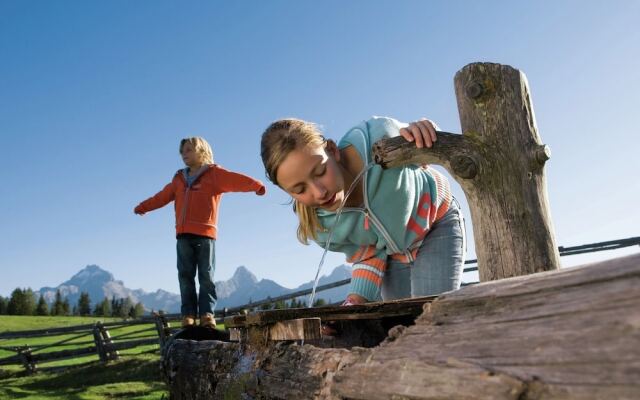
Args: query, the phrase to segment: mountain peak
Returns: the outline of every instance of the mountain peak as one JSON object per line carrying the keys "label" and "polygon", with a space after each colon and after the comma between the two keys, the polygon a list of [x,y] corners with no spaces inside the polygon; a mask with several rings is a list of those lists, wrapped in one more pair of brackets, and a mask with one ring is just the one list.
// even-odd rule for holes
{"label": "mountain peak", "polygon": [[86,284],[91,281],[96,282],[101,282],[106,283],[114,280],[114,276],[109,272],[101,268],[97,265],[88,265],[77,273],[68,281],[63,284],[81,286]]}
{"label": "mountain peak", "polygon": [[246,284],[249,283],[253,284],[258,282],[257,277],[250,271],[244,266],[239,266],[234,273],[232,279],[234,282]]}

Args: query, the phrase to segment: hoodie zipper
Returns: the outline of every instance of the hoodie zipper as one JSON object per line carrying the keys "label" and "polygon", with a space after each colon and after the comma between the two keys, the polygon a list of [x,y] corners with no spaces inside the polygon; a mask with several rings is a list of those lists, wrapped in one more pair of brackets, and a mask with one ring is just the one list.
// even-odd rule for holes
{"label": "hoodie zipper", "polygon": [[368,171],[364,173],[363,182],[363,195],[365,206],[365,212],[366,210],[365,219],[366,224],[369,218],[374,225],[382,235],[394,254],[398,254],[402,253],[408,258],[409,262],[413,262],[414,259],[410,251],[401,251],[399,247],[388,233],[383,225],[371,210],[368,199],[367,184]]}

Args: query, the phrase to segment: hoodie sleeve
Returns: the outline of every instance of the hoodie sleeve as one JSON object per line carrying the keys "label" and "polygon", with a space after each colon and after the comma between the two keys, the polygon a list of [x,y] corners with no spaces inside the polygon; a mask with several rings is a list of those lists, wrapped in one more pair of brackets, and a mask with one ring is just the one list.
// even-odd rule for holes
{"label": "hoodie sleeve", "polygon": [[370,120],[364,121],[347,132],[340,141],[338,145],[340,149],[350,146],[354,146],[366,164],[373,162],[372,150],[373,144],[382,139],[398,136],[401,128],[408,126],[408,124],[400,122],[392,118],[386,117],[377,117],[373,116]]}
{"label": "hoodie sleeve", "polygon": [[165,186],[162,190],[153,196],[145,200],[138,205],[136,209],[144,213],[160,208],[164,206],[174,200],[175,200],[175,177],[170,183]]}
{"label": "hoodie sleeve", "polygon": [[264,184],[260,181],[243,174],[230,171],[216,165],[215,175],[216,173],[216,185],[220,193],[233,192],[254,192],[259,195],[263,195],[266,191]]}
{"label": "hoodie sleeve", "polygon": [[[381,290],[382,282],[387,265],[387,255],[384,249],[378,249],[374,246],[370,245],[360,246],[353,244],[338,244],[332,243],[329,247],[329,251],[341,252],[345,254],[347,262],[352,263],[352,273],[349,294],[356,294],[365,298],[369,301],[381,301]],[[319,244],[323,247],[325,243]]]}

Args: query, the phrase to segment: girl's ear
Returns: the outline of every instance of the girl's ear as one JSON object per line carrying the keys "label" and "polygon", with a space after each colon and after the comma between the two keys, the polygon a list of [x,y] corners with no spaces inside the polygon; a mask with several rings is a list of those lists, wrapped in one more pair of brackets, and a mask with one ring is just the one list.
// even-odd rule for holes
{"label": "girl's ear", "polygon": [[332,156],[335,160],[339,162],[341,156],[340,151],[337,145],[333,140],[329,139],[325,141],[325,149],[328,155]]}

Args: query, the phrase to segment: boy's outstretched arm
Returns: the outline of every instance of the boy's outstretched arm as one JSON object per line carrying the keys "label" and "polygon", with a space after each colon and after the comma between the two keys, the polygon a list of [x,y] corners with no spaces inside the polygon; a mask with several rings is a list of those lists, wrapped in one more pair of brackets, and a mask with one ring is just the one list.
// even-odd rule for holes
{"label": "boy's outstretched arm", "polygon": [[218,166],[217,165],[216,176],[216,183],[220,192],[222,193],[227,192],[254,192],[258,195],[264,195],[266,191],[265,185],[260,181],[243,174],[230,171]]}
{"label": "boy's outstretched arm", "polygon": [[162,207],[175,199],[175,193],[173,181],[168,184],[159,192],[153,196],[145,200],[139,204],[134,208],[134,213],[140,215],[144,215],[145,213]]}

